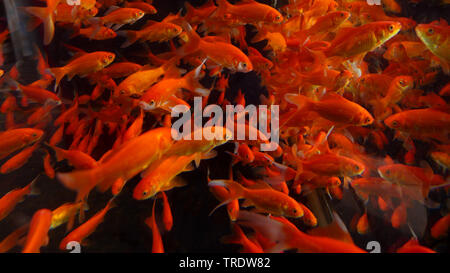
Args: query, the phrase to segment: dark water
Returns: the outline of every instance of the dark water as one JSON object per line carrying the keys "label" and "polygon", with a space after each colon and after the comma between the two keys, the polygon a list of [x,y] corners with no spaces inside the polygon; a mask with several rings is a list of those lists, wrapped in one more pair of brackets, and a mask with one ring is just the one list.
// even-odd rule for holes
{"label": "dark water", "polygon": [[[189,182],[187,186],[170,190],[167,194],[173,212],[174,226],[170,232],[163,232],[162,236],[165,250],[169,252],[237,252],[240,246],[221,244],[220,238],[231,233],[229,220],[225,209],[219,209],[211,216],[207,215],[219,203],[209,191],[206,180],[208,168],[211,178],[227,178],[231,157],[224,152],[234,150],[234,144],[227,144],[217,148],[219,156],[207,161],[203,161],[197,170],[181,174],[184,179]],[[116,199],[117,206],[107,214],[104,221],[88,239],[86,247],[82,247],[82,252],[150,252],[152,245],[152,233],[144,223],[144,219],[151,215],[153,200],[137,201],[132,198],[132,191],[139,179],[135,178],[128,182],[122,192]],[[31,219],[34,212],[42,208],[54,209],[66,202],[75,200],[75,193],[63,187],[58,181],[49,179],[43,173],[42,163],[43,151],[38,150],[24,167],[9,174],[0,176],[0,196],[15,188],[24,186],[40,174],[37,186],[41,190],[41,195],[28,197],[6,218],[0,222],[0,240]],[[69,43],[86,51],[109,50],[116,53],[119,58],[143,63],[131,53],[141,51],[143,46],[136,44],[129,48],[126,53],[119,49],[124,40],[119,38],[112,41],[89,41],[83,38],[76,38],[69,41],[70,31],[58,27],[54,39],[50,46],[40,48],[48,53],[48,60],[51,67],[64,65],[71,56],[61,43]],[[360,235],[352,230],[351,234],[356,244],[364,249],[367,242],[373,240],[379,241],[383,252],[393,250],[404,244],[411,236],[408,228],[394,229],[378,210],[369,204],[368,208],[371,231],[368,235]],[[432,240],[427,232],[431,226],[441,215],[439,209],[425,211],[412,207],[413,214],[409,218],[422,243],[441,252],[448,252],[448,242]],[[252,72],[247,74],[237,73],[230,76],[230,89],[227,93],[227,99],[231,101],[236,95],[239,88],[246,90],[245,97],[248,104],[257,104],[259,95],[268,93],[260,84],[259,76]],[[406,1],[400,1],[405,12],[401,16],[409,17],[420,23],[427,23],[440,18],[444,18],[450,21],[450,8],[437,5],[434,1],[425,1],[417,6]],[[363,213],[364,205],[356,196],[353,191],[345,191],[343,201],[335,201],[320,193],[326,203],[337,211],[348,226],[354,215]],[[185,1],[177,0],[164,1],[155,0],[154,5],[159,12],[154,15],[149,15],[131,27],[137,29],[148,19],[159,21],[166,17],[170,12],[176,12],[182,8]],[[71,100],[74,88],[79,94],[89,94],[94,87],[87,85],[85,81],[76,77],[70,82],[63,80],[61,86],[64,96]],[[89,196],[89,209],[86,213],[87,218],[101,210],[112,196],[109,192],[104,194],[93,191]],[[48,246],[41,248],[42,252],[58,252],[58,245],[66,234],[63,226],[49,232],[50,242]],[[449,77],[439,73],[437,82],[423,89],[427,92],[437,91],[448,82]],[[114,141],[104,136],[100,139],[103,144],[95,149],[93,155],[97,160]],[[5,67],[11,66],[15,61],[11,41],[7,41],[4,47],[6,56]],[[385,154],[397,157],[402,142],[392,141],[386,148]],[[442,203],[441,211],[448,210],[448,199],[443,190],[432,193],[432,199],[447,201]],[[427,144],[417,144],[417,159],[426,158]],[[31,41],[40,41],[42,36],[42,27],[28,36]],[[167,43],[150,45],[154,54],[167,49]],[[37,75],[29,72],[24,77],[23,82],[30,82],[36,79]],[[55,167],[61,171],[71,170],[63,161]],[[149,128],[154,121],[148,118],[143,126]],[[70,144],[71,139],[68,138],[58,146],[63,147]],[[0,21],[3,26],[6,22],[2,6],[2,13]],[[51,136],[56,128],[47,128],[47,135]],[[195,7],[206,1],[190,1]],[[258,49],[265,47],[263,42],[253,45]],[[161,210],[161,204],[157,201],[157,216]],[[427,223],[422,221],[423,216],[416,213],[426,214]],[[214,100],[218,93],[213,91],[210,99]],[[278,1],[278,7],[284,5],[288,1]],[[246,172],[245,167],[237,166],[241,172]],[[307,198],[303,197],[298,200],[308,203]],[[273,1],[259,1],[271,5]],[[21,247],[17,247],[12,251],[20,251]],[[437,171],[437,166],[431,166]]]}

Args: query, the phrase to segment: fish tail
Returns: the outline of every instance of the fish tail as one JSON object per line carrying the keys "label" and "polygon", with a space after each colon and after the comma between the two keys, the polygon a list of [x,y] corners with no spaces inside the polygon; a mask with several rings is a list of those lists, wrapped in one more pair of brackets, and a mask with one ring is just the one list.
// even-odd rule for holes
{"label": "fish tail", "polygon": [[196,68],[185,75],[185,84],[186,84],[185,88],[199,94],[203,96],[208,96],[210,92],[210,90],[203,87],[199,82],[199,79],[203,76],[201,75],[203,64],[205,63],[206,59]]}
{"label": "fish tail", "polygon": [[98,171],[94,169],[95,170],[85,170],[77,171],[66,173],[57,173],[56,177],[57,177],[60,182],[66,187],[70,189],[78,192],[77,198],[76,202],[82,200],[88,195],[92,188],[94,188],[96,184],[100,183],[103,180],[98,176]]}
{"label": "fish tail", "polygon": [[26,7],[25,10],[26,11],[34,16],[35,16],[42,20],[42,21],[44,25],[44,45],[48,45],[52,40],[54,35],[54,29],[55,31],[54,24],[52,10],[52,9],[41,7]]}
{"label": "fish tail", "polygon": [[229,190],[229,194],[228,197],[212,210],[209,215],[212,215],[216,210],[222,206],[227,204],[233,201],[233,200],[243,198],[245,194],[245,189],[243,186],[236,182],[228,180],[213,180],[208,183],[208,186],[220,186],[225,187]]}
{"label": "fish tail", "polygon": [[57,161],[58,162],[64,160],[63,150],[64,152],[64,150],[58,147],[51,145],[46,142],[44,142],[43,145],[54,150]]}
{"label": "fish tail", "polygon": [[55,90],[56,90],[62,78],[67,74],[67,70],[65,66],[64,67],[54,68],[50,68],[49,71],[55,78]]}
{"label": "fish tail", "polygon": [[305,96],[297,94],[296,94],[289,93],[285,95],[285,99],[289,102],[297,105],[298,109],[306,110],[310,108],[314,105],[313,101],[309,98]]}
{"label": "fish tail", "polygon": [[200,44],[201,40],[200,36],[199,36],[193,28],[187,22],[183,24],[183,26],[186,31],[188,38],[188,42],[180,48],[177,51],[177,55],[181,56],[185,56],[194,52],[197,50]]}
{"label": "fish tail", "polygon": [[140,32],[136,31],[129,30],[127,31],[118,31],[117,34],[119,36],[126,37],[127,39],[121,46],[121,48],[125,48],[128,47],[137,41],[139,38],[138,33]]}

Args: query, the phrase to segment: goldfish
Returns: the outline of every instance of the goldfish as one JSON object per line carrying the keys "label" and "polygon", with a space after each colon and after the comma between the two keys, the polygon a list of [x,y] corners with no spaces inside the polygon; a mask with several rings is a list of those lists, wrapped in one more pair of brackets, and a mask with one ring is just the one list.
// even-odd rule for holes
{"label": "goldfish", "polygon": [[68,160],[71,165],[76,169],[90,169],[94,168],[98,166],[98,162],[90,156],[87,154],[81,151],[73,150],[65,150],[54,146],[50,146],[55,152],[56,157],[57,161]]}
{"label": "goldfish", "polygon": [[139,98],[146,89],[147,89],[159,79],[177,60],[173,58],[173,61],[168,62],[160,67],[152,69],[146,69],[138,71],[130,75],[118,85],[114,91],[114,96],[117,97],[122,96],[131,97],[135,97]]}
{"label": "goldfish", "polygon": [[14,129],[5,131],[0,134],[0,159],[4,158],[18,150],[22,149],[24,147],[37,141],[41,138],[44,133],[41,129],[25,128],[21,128],[19,129]]}
{"label": "goldfish", "polygon": [[263,23],[277,24],[281,23],[284,19],[280,12],[273,8],[267,5],[259,3],[255,1],[251,0],[247,0],[237,5],[233,5],[227,2],[227,0],[218,0],[217,2],[218,6],[214,13],[210,15],[225,20],[236,20],[244,24],[246,23],[251,24],[259,24]]}
{"label": "goldfish", "polygon": [[[358,27],[341,29],[331,43],[330,48],[324,52],[328,57],[334,56],[340,56],[346,58],[353,57],[357,55],[369,52],[380,46],[398,33],[401,28],[401,24],[393,21],[386,21],[380,22],[369,23]],[[348,40],[349,34],[351,38]]]}
{"label": "goldfish", "polygon": [[429,24],[419,24],[415,29],[416,33],[419,38],[431,52],[446,62],[450,62],[450,57],[448,49],[450,45],[449,34],[450,36],[450,27],[446,24],[439,25],[435,23],[431,23]]}
{"label": "goldfish", "polygon": [[[57,173],[56,176],[67,188],[78,191],[77,201],[81,200],[84,196],[88,194],[91,189],[103,182],[112,183],[119,178],[126,180],[131,178],[138,173],[144,170],[154,161],[160,158],[162,154],[170,148],[172,144],[171,132],[171,128],[159,128],[147,132],[126,143],[110,154],[106,160],[96,167],[86,170],[80,170],[69,173]],[[153,143],[150,147],[148,146],[149,140]],[[128,158],[125,162],[123,158]]]}
{"label": "goldfish", "polygon": [[168,22],[163,22],[147,21],[146,27],[138,31],[134,31],[130,30],[126,31],[120,31],[116,33],[120,36],[123,36],[127,38],[126,43],[122,44],[121,48],[125,48],[133,44],[138,41],[143,42],[149,41],[150,42],[161,42],[168,41],[176,37],[181,34],[182,28],[175,24]]}
{"label": "goldfish", "polygon": [[304,216],[304,211],[297,201],[285,194],[272,189],[273,188],[257,189],[249,189],[245,188],[235,181],[229,180],[213,180],[208,183],[208,186],[223,186],[228,188],[232,194],[229,199],[222,202],[217,208],[233,199],[238,199],[242,198],[246,199],[249,205],[251,204],[261,211],[263,211],[277,215],[284,215],[289,217],[298,218]]}
{"label": "goldfish", "polygon": [[106,40],[115,38],[118,35],[112,29],[105,27],[101,27],[97,30],[95,27],[91,26],[92,27],[78,29],[80,30],[79,31],[74,33],[71,37],[83,36],[93,40]]}
{"label": "goldfish", "polygon": [[325,237],[313,236],[306,234],[299,230],[290,222],[283,218],[268,217],[261,215],[245,211],[241,211],[238,220],[240,224],[251,227],[264,235],[275,244],[270,250],[270,252],[278,252],[287,249],[295,248],[297,251],[309,253],[321,253],[325,252],[330,253],[337,252],[360,253],[364,253],[365,251],[354,245],[355,244]]}
{"label": "goldfish", "polygon": [[34,214],[29,226],[29,228],[25,244],[22,253],[40,253],[40,246],[48,244],[49,239],[47,234],[49,230],[51,224],[52,216],[52,212],[47,209],[40,209]]}
{"label": "goldfish", "polygon": [[8,251],[14,247],[18,244],[22,237],[26,235],[29,227],[29,224],[25,224],[17,229],[11,233],[5,238],[0,242],[0,253],[4,253]]}
{"label": "goldfish", "polygon": [[114,9],[109,12],[102,17],[95,17],[88,19],[92,25],[97,25],[101,24],[108,25],[109,28],[113,25],[112,29],[115,31],[119,29],[123,25],[128,24],[132,24],[136,22],[144,16],[144,12],[142,10],[135,8],[117,8],[119,9]]}
{"label": "goldfish", "polygon": [[190,164],[196,156],[196,153],[191,155],[183,156],[177,156],[165,157],[160,160],[160,162],[156,162],[149,166],[149,169],[143,173],[143,179],[136,186],[133,192],[133,197],[138,200],[144,200],[150,198],[160,191],[164,191],[176,187],[184,186],[186,182],[176,176],[182,172],[192,170]]}
{"label": "goldfish", "polygon": [[29,159],[37,148],[39,143],[37,143],[33,145],[24,149],[19,153],[13,157],[11,158],[0,167],[0,173],[4,174],[9,173],[20,168],[21,167],[26,164]]}
{"label": "goldfish", "polygon": [[361,106],[346,99],[338,95],[330,94],[320,101],[316,102],[302,95],[290,94],[285,95],[286,100],[294,104],[296,104],[299,110],[306,111],[311,110],[317,113],[321,116],[331,121],[341,124],[349,124],[362,126],[371,124],[374,120],[371,114]]}
{"label": "goldfish", "polygon": [[153,203],[152,211],[152,215],[148,218],[145,221],[146,225],[152,230],[153,241],[152,239],[152,253],[164,253],[164,248],[160,232],[159,233],[158,227],[156,223],[155,217],[155,210],[156,198]]}
{"label": "goldfish", "polygon": [[15,189],[10,191],[6,194],[0,198],[0,221],[7,217],[10,213],[16,206],[19,203],[23,200],[25,196],[30,195],[35,195],[39,193],[35,187],[36,180],[37,178],[31,182],[31,183],[24,187],[19,189]]}
{"label": "goldfish", "polygon": [[435,187],[446,183],[442,177],[442,176],[433,174],[433,172],[430,168],[424,169],[419,167],[403,165],[404,164],[391,164],[389,165],[385,165],[378,168],[378,171],[381,177],[393,183],[405,186],[419,187],[422,192],[425,198],[428,194],[430,187]]}
{"label": "goldfish", "polygon": [[439,140],[448,141],[448,127],[450,119],[450,115],[438,109],[428,108],[423,109],[407,110],[390,116],[383,121],[388,127],[409,135],[414,138],[436,139]]}
{"label": "goldfish", "polygon": [[170,207],[170,203],[169,205],[168,199],[165,193],[161,191],[161,195],[163,200],[163,220],[164,226],[166,231],[170,231],[172,229],[173,223],[172,213]]}
{"label": "goldfish", "polygon": [[201,38],[192,28],[189,24],[185,26],[189,40],[180,50],[180,54],[184,56],[196,52],[200,52],[206,56],[209,59],[218,65],[236,72],[249,72],[253,70],[253,65],[247,56],[238,48],[228,43],[210,39],[206,40]]}
{"label": "goldfish", "polygon": [[54,210],[52,212],[52,216],[50,229],[54,229],[67,222],[72,214],[77,211],[80,210],[81,206],[84,206],[85,211],[86,210],[88,209],[87,204],[82,202],[77,202],[79,203],[66,203],[60,206]]}
{"label": "goldfish", "polygon": [[112,198],[103,209],[98,212],[88,220],[68,234],[68,235],[64,237],[62,241],[60,242],[59,247],[62,250],[66,249],[67,244],[72,241],[80,242],[78,243],[82,244],[83,240],[93,233],[96,229],[104,220],[105,215],[109,210],[115,206]]}
{"label": "goldfish", "polygon": [[66,65],[62,67],[56,68],[50,68],[50,72],[54,75],[56,83],[55,84],[55,90],[59,83],[64,76],[68,75],[70,81],[75,75],[85,76],[93,72],[97,72],[107,66],[113,62],[115,58],[115,54],[110,52],[102,51],[97,51],[99,52],[87,53],[73,60]]}

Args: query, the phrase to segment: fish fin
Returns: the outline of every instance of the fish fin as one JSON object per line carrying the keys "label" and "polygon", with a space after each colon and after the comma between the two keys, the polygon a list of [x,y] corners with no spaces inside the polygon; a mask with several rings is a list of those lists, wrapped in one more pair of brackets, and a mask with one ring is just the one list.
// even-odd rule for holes
{"label": "fish fin", "polygon": [[305,96],[297,94],[296,94],[289,93],[284,96],[286,100],[287,101],[293,104],[297,105],[298,109],[307,110],[313,103],[311,99]]}
{"label": "fish fin", "polygon": [[54,90],[56,91],[57,88],[62,78],[67,74],[67,70],[66,67],[61,67],[57,68],[51,68],[48,70],[55,78],[55,85]]}
{"label": "fish fin", "polygon": [[83,200],[88,194],[93,187],[97,184],[103,181],[100,178],[96,170],[94,168],[89,170],[84,170],[76,171],[68,173],[57,173],[56,176],[61,183],[65,186],[70,189],[78,192],[77,199],[76,201]]}
{"label": "fish fin", "polygon": [[126,41],[121,46],[121,48],[125,48],[128,47],[134,43],[140,38],[138,34],[140,33],[137,31],[127,30],[125,31],[119,31],[115,33],[119,36],[126,37]]}
{"label": "fish fin", "polygon": [[44,25],[44,45],[48,45],[52,41],[54,34],[55,29],[54,24],[52,10],[46,7],[26,7],[25,10],[26,11],[34,16],[35,16],[42,20]]}
{"label": "fish fin", "polygon": [[187,43],[177,50],[177,55],[181,56],[182,57],[195,52],[198,48],[201,41],[200,37],[192,27],[186,22],[183,25],[187,33],[188,38],[188,42]]}

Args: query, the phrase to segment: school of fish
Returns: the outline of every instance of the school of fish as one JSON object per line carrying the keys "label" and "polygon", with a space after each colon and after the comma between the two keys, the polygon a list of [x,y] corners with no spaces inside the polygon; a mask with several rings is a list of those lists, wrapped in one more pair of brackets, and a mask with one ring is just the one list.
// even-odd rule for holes
{"label": "school of fish", "polygon": [[[363,240],[380,223],[407,234],[407,239],[392,246],[382,246],[382,252],[412,253],[440,252],[436,245],[446,240],[449,230],[450,108],[448,104],[450,93],[450,27],[444,17],[422,23],[401,15],[405,4],[417,4],[423,1],[381,0],[381,6],[362,0],[336,0],[242,1],[210,0],[195,6],[185,1],[183,9],[158,20],[158,0],[80,0],[80,6],[61,0],[39,0],[35,6],[19,7],[19,14],[28,18],[27,31],[37,33],[35,48],[39,80],[24,83],[17,67],[5,68],[2,50],[0,54],[1,95],[0,176],[29,169],[32,161],[39,174],[25,185],[6,189],[0,185],[0,229],[6,229],[5,220],[18,214],[20,203],[30,202],[39,192],[39,182],[45,176],[65,191],[73,193],[75,198],[57,206],[43,204],[20,225],[8,229],[13,231],[0,239],[0,251],[29,253],[66,251],[73,240],[88,249],[88,237],[97,231],[107,215],[117,221],[114,208],[120,206],[119,197],[128,193],[135,203],[150,201],[143,225],[152,238],[151,253],[165,253],[165,236],[180,223],[172,212],[169,190],[182,192],[191,183],[179,174],[193,171],[202,172],[203,182],[194,186],[206,188],[216,201],[209,217],[220,215],[230,228],[230,234],[216,239],[222,244],[239,246],[239,251],[249,253],[268,253],[290,251],[306,253],[357,253],[370,252]],[[202,105],[247,105],[256,98],[260,105],[279,106],[279,130],[280,139],[274,151],[264,152],[259,147],[268,139],[238,140],[231,139],[226,128],[215,125],[211,129],[224,135],[220,140],[173,140],[171,111],[179,104],[191,109],[194,97],[202,97]],[[231,91],[229,82],[233,77],[251,74],[257,78],[264,94],[253,94],[243,86]],[[349,222],[341,216],[338,206],[352,200],[359,210]],[[218,157],[227,158],[226,176],[220,176],[208,162]],[[92,191],[108,197],[101,210],[91,212]],[[64,227],[66,232],[57,249],[49,249],[53,231]],[[329,222],[311,196],[322,196],[329,206]],[[11,37],[7,26],[0,34],[1,46]],[[421,216],[427,222],[421,231],[414,223]],[[223,153],[216,148],[226,144],[233,148]],[[259,131],[247,121],[246,129]],[[439,5],[448,5],[449,1],[437,1]],[[205,196],[185,196],[196,200]]]}

